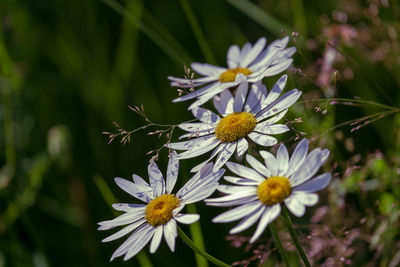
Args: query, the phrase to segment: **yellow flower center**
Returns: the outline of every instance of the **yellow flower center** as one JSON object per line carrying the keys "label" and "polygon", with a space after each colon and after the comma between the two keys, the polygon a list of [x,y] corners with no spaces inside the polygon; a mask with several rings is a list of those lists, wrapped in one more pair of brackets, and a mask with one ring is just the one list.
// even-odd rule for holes
{"label": "yellow flower center", "polygon": [[246,76],[250,75],[252,73],[249,69],[245,68],[237,67],[238,68],[230,69],[229,69],[220,75],[219,80],[219,82],[223,83],[227,82],[231,82],[235,81],[236,77],[237,74],[240,73],[244,74]]}
{"label": "yellow flower center", "polygon": [[159,196],[152,200],[146,207],[145,214],[145,218],[149,224],[155,227],[166,224],[173,216],[172,211],[180,205],[180,200],[172,194],[166,194]]}
{"label": "yellow flower center", "polygon": [[218,124],[215,131],[216,137],[222,142],[234,142],[245,136],[252,131],[255,127],[257,123],[255,116],[253,114],[246,112],[237,112],[229,115],[221,120]]}
{"label": "yellow flower center", "polygon": [[278,203],[282,203],[285,198],[291,194],[291,186],[288,178],[281,176],[273,176],[268,178],[264,181],[258,186],[257,193],[259,200],[267,206],[271,206]]}

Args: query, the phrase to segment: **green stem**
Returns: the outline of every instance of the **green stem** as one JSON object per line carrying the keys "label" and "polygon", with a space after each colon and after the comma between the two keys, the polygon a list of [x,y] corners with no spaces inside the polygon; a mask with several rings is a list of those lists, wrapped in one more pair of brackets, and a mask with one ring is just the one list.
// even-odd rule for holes
{"label": "green stem", "polygon": [[299,103],[318,102],[325,102],[338,101],[356,103],[361,104],[370,105],[387,109],[392,110],[400,111],[400,109],[395,107],[383,104],[368,100],[355,99],[341,98],[328,98],[324,99],[320,99],[304,100],[299,102]]}
{"label": "green stem", "polygon": [[183,231],[183,230],[178,227],[178,234],[179,236],[191,249],[205,258],[209,261],[213,263],[218,266],[225,267],[229,267],[231,266],[221,261],[210,255],[206,252],[198,247]]}
{"label": "green stem", "polygon": [[278,235],[274,222],[273,222],[269,224],[269,228],[273,237],[275,243],[282,258],[284,262],[287,267],[290,267],[290,265],[288,257],[285,250],[284,249]]}
{"label": "green stem", "polygon": [[297,250],[301,257],[305,265],[305,266],[310,267],[312,267],[311,266],[305,253],[298,239],[298,238],[297,234],[293,226],[293,224],[291,220],[287,211],[287,209],[284,205],[282,209],[283,218],[291,236],[293,240]]}
{"label": "green stem", "polygon": [[[190,235],[195,244],[202,250],[203,250],[204,252],[205,248],[201,227],[199,221],[196,222],[189,225]],[[195,253],[195,257],[196,261],[198,267],[208,267],[208,263],[206,259],[199,255],[199,254]],[[197,212],[194,202],[193,204],[187,205],[186,208],[188,213],[191,213],[196,214]]]}

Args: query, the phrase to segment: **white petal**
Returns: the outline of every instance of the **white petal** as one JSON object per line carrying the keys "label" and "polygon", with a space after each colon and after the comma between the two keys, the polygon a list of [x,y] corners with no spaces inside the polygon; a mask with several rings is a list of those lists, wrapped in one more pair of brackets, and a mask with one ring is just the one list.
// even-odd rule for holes
{"label": "white petal", "polygon": [[196,62],[191,64],[191,67],[195,72],[205,76],[210,76],[219,75],[223,72],[227,70],[226,69],[221,67],[205,63],[198,63]]}
{"label": "white petal", "polygon": [[242,178],[229,176],[224,176],[224,179],[229,182],[235,184],[242,185],[240,186],[247,185],[256,185],[260,184],[261,181],[259,180],[251,180],[246,178]]}
{"label": "white petal", "polygon": [[276,157],[278,165],[278,175],[283,175],[287,172],[289,164],[289,155],[285,145],[281,144],[277,152],[277,156]]}
{"label": "white petal", "polygon": [[152,189],[146,186],[135,184],[125,179],[118,177],[114,179],[117,185],[123,190],[136,198],[137,198],[147,203],[151,200],[150,198],[153,194],[153,193]]}
{"label": "white petal", "polygon": [[163,233],[163,226],[159,226],[155,228],[155,230],[154,234],[150,247],[150,253],[154,253],[158,248],[161,242],[162,237]]}
{"label": "white petal", "polygon": [[244,138],[242,138],[238,140],[237,149],[237,153],[238,157],[242,156],[248,149],[248,143],[246,139]]}
{"label": "white petal", "polygon": [[205,123],[211,124],[215,124],[218,123],[220,119],[218,115],[211,111],[210,110],[199,107],[198,107],[191,110],[194,116],[201,121]]}
{"label": "white petal", "polygon": [[131,247],[128,251],[124,257],[124,259],[125,261],[131,258],[137,254],[150,240],[152,237],[155,231],[156,230],[152,227],[147,231],[140,237],[138,237],[136,241],[131,245]]}
{"label": "white petal", "polygon": [[215,223],[223,223],[235,221],[247,216],[255,211],[260,205],[260,201],[257,200],[237,207],[229,210],[215,217],[212,221]]}
{"label": "white petal", "polygon": [[144,218],[145,212],[145,208],[143,208],[138,211],[128,212],[121,215],[111,220],[103,221],[98,223],[101,227],[102,228],[97,230],[104,230],[115,228],[113,227],[129,224],[139,220],[139,219]]}
{"label": "white petal", "polygon": [[247,162],[249,163],[251,167],[262,175],[266,177],[269,177],[271,174],[271,172],[262,164],[255,158],[252,156],[248,154],[247,153],[246,158]]}
{"label": "white petal", "polygon": [[252,243],[257,240],[264,231],[268,224],[275,220],[280,213],[281,209],[280,204],[275,204],[275,205],[271,207],[267,207],[267,208],[264,212],[260,220],[256,230],[249,242],[250,243]]}
{"label": "white petal", "polygon": [[259,151],[260,155],[264,158],[265,162],[266,165],[268,170],[270,171],[270,175],[272,176],[276,176],[278,173],[278,163],[276,159],[270,152],[264,151]]}
{"label": "white petal", "polygon": [[137,228],[141,225],[147,221],[145,219],[141,219],[125,227],[119,231],[108,237],[102,240],[102,242],[109,242],[117,239],[129,233]]}
{"label": "white petal", "polygon": [[260,121],[266,118],[276,114],[288,108],[294,104],[298,99],[301,96],[302,92],[297,90],[298,89],[294,89],[290,91],[281,96],[259,112],[256,116],[257,117],[257,121]]}
{"label": "white petal", "polygon": [[289,129],[287,125],[283,124],[277,124],[269,125],[271,124],[258,123],[254,130],[255,131],[264,134],[268,134],[272,135],[281,134],[286,132],[290,130]]}
{"label": "white petal", "polygon": [[151,188],[149,185],[144,179],[139,176],[135,174],[132,174],[132,178],[135,184],[141,185]]}
{"label": "white petal", "polygon": [[315,205],[318,201],[318,195],[313,193],[298,192],[294,192],[293,196],[295,197],[297,201],[301,202],[303,205],[307,206],[311,206]]}
{"label": "white petal", "polygon": [[314,192],[318,191],[326,187],[329,183],[331,179],[331,174],[329,173],[324,173],[308,181],[293,189],[295,191]]}
{"label": "white petal", "polygon": [[249,138],[256,143],[263,146],[271,146],[277,143],[277,139],[271,136],[262,134],[256,132],[252,132],[248,134],[248,136]]}
{"label": "white petal", "polygon": [[236,45],[232,45],[228,50],[227,55],[227,64],[230,69],[235,68],[239,65],[240,48]]}
{"label": "white petal", "polygon": [[260,205],[259,208],[250,215],[243,219],[243,220],[228,232],[231,234],[235,234],[242,231],[247,229],[253,225],[260,217],[263,213],[266,208],[266,206],[262,205],[260,201]]}
{"label": "white petal", "polygon": [[150,162],[148,166],[148,172],[149,176],[150,184],[154,192],[156,197],[161,195],[165,193],[165,182],[163,176],[155,162]]}
{"label": "white petal", "polygon": [[220,143],[221,142],[217,139],[213,139],[202,144],[202,146],[197,147],[193,147],[192,149],[179,154],[179,159],[181,159],[192,158],[206,153],[218,146]]}
{"label": "white petal", "polygon": [[112,204],[112,206],[115,210],[127,212],[136,211],[140,211],[144,209],[147,206],[143,204],[139,204],[121,203],[114,203],[116,204]]}
{"label": "white petal", "polygon": [[172,193],[170,192],[172,191],[177,179],[179,170],[179,162],[178,157],[175,151],[173,151],[170,155],[170,159],[168,165],[167,171],[166,186],[166,193],[168,194]]}
{"label": "white petal", "polygon": [[[262,122],[262,123],[269,124],[273,124],[277,122],[283,118],[286,114],[288,111],[288,109],[286,109],[281,112],[270,118]],[[258,122],[261,120],[257,119]]]}
{"label": "white petal", "polygon": [[244,204],[252,202],[258,199],[259,198],[255,195],[256,196],[250,196],[248,197],[235,200],[223,202],[210,203],[206,203],[207,206],[211,206],[226,207],[231,207],[239,205],[244,205]]}
{"label": "white petal", "polygon": [[227,162],[229,163],[226,163],[227,168],[234,173],[242,177],[260,182],[264,181],[265,178],[261,175],[255,171],[249,168],[236,163],[231,162]]}
{"label": "white petal", "polygon": [[230,91],[228,90],[224,90],[226,91],[221,92],[220,96],[222,105],[223,105],[224,112],[220,114],[229,114],[234,112],[234,99]]}
{"label": "white petal", "polygon": [[[128,239],[124,241],[124,242],[113,254],[111,258],[111,261],[115,258],[127,253],[127,251],[137,244],[138,240],[142,239],[144,235],[145,235],[154,228],[151,225],[147,224],[143,224],[137,229],[135,231]],[[147,243],[143,244],[146,245],[146,244]]]}
{"label": "white petal", "polygon": [[280,73],[284,71],[292,64],[293,60],[293,59],[289,58],[291,59],[287,59],[280,62],[279,63],[269,67],[263,74],[264,77],[269,77]]}
{"label": "white petal", "polygon": [[175,248],[175,241],[177,234],[177,228],[176,221],[173,219],[171,219],[167,224],[163,226],[164,228],[164,236],[167,243],[171,251],[174,252]]}
{"label": "white petal", "polygon": [[303,204],[294,197],[293,198],[293,195],[290,196],[284,200],[284,202],[287,207],[295,216],[299,217],[303,216],[305,212],[305,208]]}
{"label": "white petal", "polygon": [[266,38],[262,37],[255,43],[253,47],[247,54],[245,58],[241,60],[241,65],[242,67],[246,67],[253,62],[262,51],[264,49],[266,42]]}
{"label": "white petal", "polygon": [[218,203],[225,202],[229,201],[236,200],[248,197],[248,196],[252,196],[257,194],[257,189],[256,187],[252,187],[250,188],[233,194],[220,197],[211,199],[206,199],[205,202],[208,203]]}
{"label": "white petal", "polygon": [[257,83],[256,84],[252,84],[249,92],[247,98],[246,103],[244,109],[244,111],[256,114],[261,108],[260,102],[261,102],[262,96],[262,92],[263,91],[259,90],[259,87]]}
{"label": "white petal", "polygon": [[235,96],[234,105],[234,111],[237,112],[241,112],[243,108],[243,106],[245,102],[248,90],[248,85],[247,81],[243,82],[238,86]]}
{"label": "white petal", "polygon": [[321,165],[321,150],[322,149],[318,148],[310,152],[303,163],[298,169],[298,170],[291,175],[290,180],[291,185],[294,187],[299,185],[310,179],[314,174],[316,174],[319,169]]}
{"label": "white petal", "polygon": [[189,150],[196,146],[200,147],[201,146],[206,142],[211,142],[216,139],[215,135],[213,134],[209,134],[211,135],[196,138],[188,140],[188,141],[172,143],[168,143],[167,142],[166,147],[176,150]]}
{"label": "white petal", "polygon": [[[180,102],[188,100],[195,98],[197,98],[207,93],[213,92],[219,88],[219,82],[216,82],[203,87],[202,88],[190,93],[177,98],[172,101],[173,102]],[[187,82],[188,86],[189,88],[193,86],[194,87],[193,85]],[[184,87],[186,86],[178,85],[176,86],[180,87]],[[218,80],[218,77],[216,77],[215,80],[216,81]]]}
{"label": "white petal", "polygon": [[236,142],[232,143],[226,143],[225,147],[224,148],[219,154],[215,162],[215,164],[213,170],[214,172],[218,170],[230,159],[234,152],[236,148],[237,144]]}
{"label": "white petal", "polygon": [[207,123],[201,122],[193,123],[189,123],[185,122],[187,123],[182,123],[177,126],[183,130],[190,132],[195,132],[211,130],[215,128],[215,125]]}
{"label": "white petal", "polygon": [[225,148],[224,146],[220,145],[215,149],[207,160],[199,164],[192,168],[190,172],[197,172],[201,169],[215,157],[221,151]]}
{"label": "white petal", "polygon": [[304,139],[299,142],[294,151],[289,162],[289,164],[288,171],[286,175],[289,176],[296,171],[301,164],[302,164],[306,157],[308,151],[308,147],[309,143],[307,139]]}
{"label": "white petal", "polygon": [[268,105],[278,98],[279,96],[282,92],[286,84],[287,80],[287,75],[285,74],[284,76],[283,74],[275,84],[269,93],[267,97],[263,102],[264,106]]}
{"label": "white petal", "polygon": [[179,223],[186,224],[191,224],[199,220],[200,216],[201,215],[195,214],[179,214],[179,215],[175,217],[175,220],[179,222]]}

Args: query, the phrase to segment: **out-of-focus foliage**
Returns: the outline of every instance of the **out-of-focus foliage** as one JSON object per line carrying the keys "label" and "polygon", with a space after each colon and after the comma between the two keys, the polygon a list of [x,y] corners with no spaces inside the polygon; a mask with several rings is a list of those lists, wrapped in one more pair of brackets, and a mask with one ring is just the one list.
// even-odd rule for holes
{"label": "out-of-focus foliage", "polygon": [[[85,1],[1,0],[0,8],[0,266],[137,266],[149,266],[149,261],[155,266],[191,266],[196,263],[192,251],[178,239],[176,253],[171,253],[164,242],[155,255],[143,254],[125,264],[121,259],[107,262],[119,242],[102,244],[101,240],[109,233],[97,232],[96,222],[111,218],[113,214],[108,203],[115,199],[127,203],[132,199],[113,184],[114,176],[129,177],[133,172],[147,178],[148,151],[159,148],[166,141],[165,137],[148,136],[146,131],[135,133],[130,143],[122,146],[116,138],[111,145],[102,131],[115,131],[113,120],[126,129],[134,129],[145,124],[145,120],[127,107],[143,104],[147,116],[153,121],[165,124],[175,124],[192,118],[185,103],[174,104],[170,101],[177,95],[176,89],[170,87],[166,75],[183,76],[183,65],[195,61],[225,65],[226,50],[233,42],[240,45],[266,35],[269,41],[288,34],[298,49],[290,75],[289,89],[296,87],[303,91],[302,103],[296,105],[289,113],[287,122],[299,138],[303,135],[313,140],[312,145],[330,148],[331,156],[325,171],[332,171],[335,177],[329,187],[320,193],[320,202],[300,219],[293,218],[310,259],[317,266],[398,266],[400,262],[400,114],[386,107],[366,103],[370,101],[394,107],[400,105],[400,4],[396,1],[383,0],[311,1],[292,0],[250,1],[242,0],[198,1],[89,0]],[[266,266],[274,266],[281,261],[268,231],[251,247],[246,242],[253,228],[239,236],[226,236],[232,224],[214,225],[210,219],[221,211],[200,204],[195,207],[201,215],[201,226],[207,252],[226,262],[245,265],[262,262]],[[278,218],[279,232],[294,264],[300,262],[289,236]],[[182,161],[179,185],[183,185],[194,162]],[[165,169],[167,151],[161,151],[159,163]],[[287,133],[280,140],[290,145],[294,143]],[[276,76],[263,81],[269,86],[275,82]],[[332,97],[356,99],[339,101]]]}

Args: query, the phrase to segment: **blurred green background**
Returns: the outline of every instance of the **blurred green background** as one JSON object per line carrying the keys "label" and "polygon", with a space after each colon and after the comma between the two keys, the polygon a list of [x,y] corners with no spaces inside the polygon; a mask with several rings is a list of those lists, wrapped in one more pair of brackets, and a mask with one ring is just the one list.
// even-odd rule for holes
{"label": "blurred green background", "polygon": [[[193,253],[181,240],[177,239],[176,252],[171,254],[164,241],[155,255],[143,254],[127,262],[117,259],[109,264],[109,257],[124,239],[102,244],[101,240],[114,231],[98,232],[96,223],[116,216],[109,204],[116,198],[122,202],[132,202],[132,198],[117,187],[112,180],[117,176],[128,178],[135,173],[147,178],[148,151],[156,149],[166,142],[165,137],[147,136],[147,130],[134,134],[130,143],[123,146],[118,138],[110,144],[103,131],[116,132],[113,120],[126,130],[134,129],[145,124],[144,119],[128,109],[128,105],[144,105],[147,116],[153,121],[164,124],[175,124],[192,118],[191,112],[185,112],[189,103],[172,104],[171,100],[177,96],[176,88],[170,87],[167,75],[184,76],[183,66],[193,61],[206,62],[225,66],[226,52],[231,44],[253,43],[264,35],[269,41],[289,35],[297,50],[286,90],[296,87],[303,91],[302,101],[291,109],[286,118],[294,130],[280,137],[282,141],[292,146],[294,134],[314,139],[313,146],[325,146],[333,152],[324,170],[334,172],[334,178],[328,189],[320,193],[320,202],[300,219],[294,219],[311,262],[319,266],[398,266],[400,262],[400,200],[400,119],[398,107],[400,102],[400,3],[395,0],[343,1],[262,0],[144,1],[89,0],[83,1],[1,0],[0,7],[0,266],[152,266],[189,266],[196,265]],[[209,253],[231,264],[257,266],[260,262],[266,266],[277,266],[281,261],[268,232],[253,246],[245,245],[254,228],[239,235],[226,237],[233,224],[215,225],[210,220],[223,210],[198,204],[196,208],[201,215],[201,227],[206,248]],[[279,218],[277,224],[293,264],[297,265],[300,261]],[[182,161],[178,186],[182,186],[189,177],[188,172],[200,159]],[[158,163],[162,172],[166,170],[167,152],[162,150]],[[333,97],[356,99],[338,102],[313,100]],[[269,87],[277,80],[278,76],[264,79]],[[365,101],[380,103],[390,106],[378,106]],[[292,122],[301,116],[303,122]]]}

